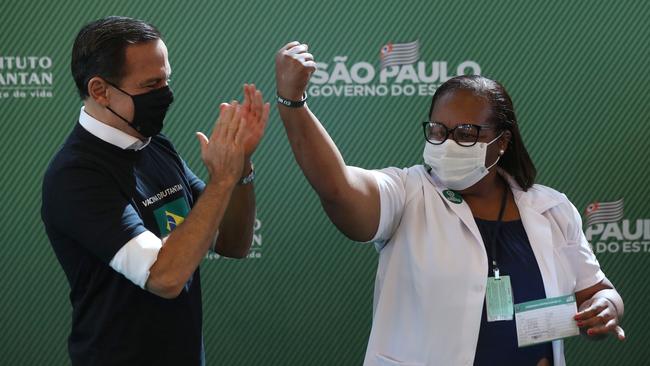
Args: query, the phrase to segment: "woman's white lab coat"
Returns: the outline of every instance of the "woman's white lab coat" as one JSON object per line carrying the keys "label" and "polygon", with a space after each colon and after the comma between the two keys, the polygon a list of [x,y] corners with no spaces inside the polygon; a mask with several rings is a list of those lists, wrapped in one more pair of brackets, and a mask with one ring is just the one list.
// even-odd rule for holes
{"label": "woman's white lab coat", "polygon": [[[373,171],[380,188],[381,216],[378,230],[373,240],[380,254],[375,285],[373,323],[364,363],[365,366],[426,365],[473,365],[484,301],[488,261],[482,239],[469,207],[465,202],[455,203],[446,198],[443,187],[420,165],[405,169],[391,168]],[[547,298],[571,294],[599,283],[605,277],[583,233],[580,215],[565,195],[545,186],[535,185],[525,192],[505,173],[499,172],[509,180],[520,215],[541,273]],[[554,364],[559,366],[565,365],[562,340],[553,342]]]}

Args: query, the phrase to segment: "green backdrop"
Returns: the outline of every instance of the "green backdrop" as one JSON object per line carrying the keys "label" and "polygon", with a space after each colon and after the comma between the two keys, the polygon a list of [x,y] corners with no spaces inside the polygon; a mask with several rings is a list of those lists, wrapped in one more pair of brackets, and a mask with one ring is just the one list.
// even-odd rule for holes
{"label": "green backdrop", "polygon": [[[170,52],[176,100],[164,130],[197,174],[206,177],[193,131],[210,131],[220,103],[240,96],[243,82],[255,82],[268,98],[274,94],[274,52],[290,40],[306,41],[326,74],[311,86],[310,106],[336,141],[348,163],[362,167],[409,166],[420,162],[423,143],[419,122],[426,118],[430,97],[427,93],[441,83],[418,76],[419,63],[432,80],[433,68],[453,77],[463,62],[472,60],[482,74],[502,81],[514,99],[524,138],[539,171],[539,182],[565,192],[581,212],[592,202],[625,199],[624,217],[591,237],[602,267],[625,299],[627,342],[591,342],[577,337],[566,342],[566,357],[571,365],[611,364],[622,365],[648,364],[650,358],[647,304],[650,300],[646,278],[650,277],[650,197],[648,159],[649,73],[650,3],[643,1],[340,1],[136,1],[84,2],[10,0],[0,3],[0,144],[2,203],[0,214],[0,283],[0,363],[7,365],[66,365],[70,312],[68,285],[44,233],[39,213],[41,180],[48,161],[74,125],[81,106],[69,70],[71,46],[78,29],[87,22],[113,13],[146,19],[161,28]],[[204,297],[204,328],[208,365],[361,365],[371,325],[372,297],[377,255],[371,246],[350,242],[330,224],[293,158],[277,113],[274,108],[263,140],[254,157],[257,172],[258,220],[251,259],[239,261],[210,257],[201,265]],[[419,41],[419,58],[412,71],[403,65],[402,76],[380,76],[380,50],[385,44]]]}

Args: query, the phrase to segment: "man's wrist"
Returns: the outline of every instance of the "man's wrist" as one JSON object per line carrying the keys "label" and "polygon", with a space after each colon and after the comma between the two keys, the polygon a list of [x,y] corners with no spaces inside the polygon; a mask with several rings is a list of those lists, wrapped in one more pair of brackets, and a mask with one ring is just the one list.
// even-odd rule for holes
{"label": "man's wrist", "polygon": [[251,159],[247,156],[246,155],[242,173],[242,177],[244,177],[249,174],[249,173],[251,169],[252,163]]}
{"label": "man's wrist", "polygon": [[237,185],[246,185],[252,183],[255,177],[255,172],[253,163],[249,160],[248,159],[246,165],[245,163],[244,169],[245,175],[241,177],[239,181],[238,180]]}

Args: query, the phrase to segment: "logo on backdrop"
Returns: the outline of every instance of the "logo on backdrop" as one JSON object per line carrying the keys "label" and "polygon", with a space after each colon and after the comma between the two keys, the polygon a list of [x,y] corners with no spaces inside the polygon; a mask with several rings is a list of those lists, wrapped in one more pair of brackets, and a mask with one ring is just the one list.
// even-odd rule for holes
{"label": "logo on backdrop", "polygon": [[389,43],[382,47],[380,55],[381,61],[381,69],[384,69],[390,66],[409,65],[418,61],[420,57],[419,54],[419,48],[418,41],[415,42],[396,44]]}
{"label": "logo on backdrop", "polygon": [[593,202],[586,207],[584,214],[584,232],[587,239],[596,253],[637,253],[642,252],[646,253],[650,252],[650,219],[624,219],[624,201],[622,197],[621,199],[610,202]]}
{"label": "logo on backdrop", "polygon": [[[256,217],[254,226],[253,230],[253,237],[249,254],[248,253],[247,259],[262,259],[262,233],[261,235],[262,221]],[[221,259],[221,256],[216,253],[209,251],[206,255],[205,259],[212,260]]]}
{"label": "logo on backdrop", "polygon": [[401,43],[393,43],[389,42],[381,47],[377,59],[372,61],[354,60],[348,56],[333,56],[333,63],[317,62],[317,68],[311,78],[311,82],[308,92],[310,96],[317,97],[393,96],[432,96],[439,85],[454,76],[470,74],[481,75],[481,66],[476,62],[468,59],[455,65],[445,60],[429,61],[421,56],[419,40]]}
{"label": "logo on backdrop", "polygon": [[0,55],[0,99],[53,98],[53,75],[52,70],[53,62],[51,57],[45,56],[6,56]]}

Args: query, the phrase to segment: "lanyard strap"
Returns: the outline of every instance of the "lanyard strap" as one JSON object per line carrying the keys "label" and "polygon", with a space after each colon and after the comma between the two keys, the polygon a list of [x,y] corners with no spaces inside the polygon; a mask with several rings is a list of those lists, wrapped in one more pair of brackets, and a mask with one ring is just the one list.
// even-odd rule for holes
{"label": "lanyard strap", "polygon": [[490,241],[492,262],[494,277],[496,280],[500,279],[499,269],[497,262],[498,249],[497,240],[501,227],[507,201],[508,193],[508,186],[507,182],[504,186],[504,189],[497,221],[495,229],[492,235],[491,242]]}

